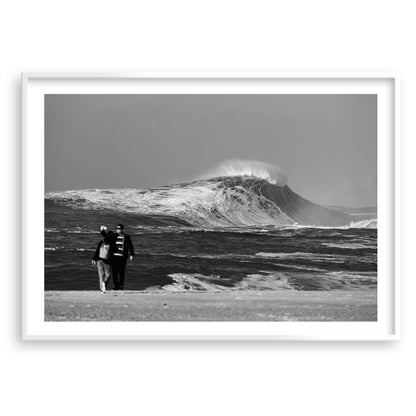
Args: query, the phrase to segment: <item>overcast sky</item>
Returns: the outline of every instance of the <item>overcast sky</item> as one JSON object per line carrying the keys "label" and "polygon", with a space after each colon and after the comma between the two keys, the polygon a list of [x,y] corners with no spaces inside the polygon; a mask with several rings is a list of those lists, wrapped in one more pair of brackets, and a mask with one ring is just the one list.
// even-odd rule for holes
{"label": "overcast sky", "polygon": [[286,173],[291,189],[308,199],[318,203],[357,207],[362,206],[375,206],[377,202],[377,103],[375,95],[45,95],[45,191],[92,188],[146,188],[192,180],[223,160],[232,158],[256,160],[276,165]]}

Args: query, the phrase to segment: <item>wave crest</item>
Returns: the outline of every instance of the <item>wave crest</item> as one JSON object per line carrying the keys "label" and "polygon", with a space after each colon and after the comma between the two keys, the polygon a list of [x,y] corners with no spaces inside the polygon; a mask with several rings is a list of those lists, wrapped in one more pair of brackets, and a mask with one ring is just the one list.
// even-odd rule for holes
{"label": "wave crest", "polygon": [[252,160],[229,159],[219,164],[209,171],[199,176],[199,180],[220,177],[242,177],[246,176],[253,177],[264,180],[272,184],[280,186],[285,186],[287,183],[287,178],[285,174],[281,169],[274,165],[258,161]]}

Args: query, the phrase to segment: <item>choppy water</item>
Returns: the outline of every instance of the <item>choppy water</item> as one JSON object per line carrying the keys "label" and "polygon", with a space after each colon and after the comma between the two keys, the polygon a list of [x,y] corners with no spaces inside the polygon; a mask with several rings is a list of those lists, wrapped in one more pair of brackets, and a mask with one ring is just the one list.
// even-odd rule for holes
{"label": "choppy water", "polygon": [[99,226],[104,224],[112,228],[119,222],[125,223],[126,231],[132,238],[136,253],[135,260],[127,266],[125,289],[136,290],[164,290],[175,291],[198,290],[243,290],[248,289],[271,290],[374,290],[377,286],[377,228],[323,228],[288,226],[250,226],[211,228],[192,225],[179,219],[161,215],[156,216],[102,209],[57,204],[51,200],[45,198],[45,290],[98,290],[97,270],[89,264],[100,239]]}

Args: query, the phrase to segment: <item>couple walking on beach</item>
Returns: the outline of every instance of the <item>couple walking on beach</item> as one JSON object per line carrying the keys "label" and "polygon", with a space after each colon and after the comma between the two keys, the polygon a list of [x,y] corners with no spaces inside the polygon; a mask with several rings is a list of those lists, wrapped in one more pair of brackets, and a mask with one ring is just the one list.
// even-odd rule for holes
{"label": "couple walking on beach", "polygon": [[91,263],[97,266],[100,289],[102,293],[106,293],[107,285],[112,276],[114,286],[112,290],[122,290],[124,285],[126,264],[128,259],[133,260],[134,256],[134,248],[130,236],[124,233],[124,225],[119,223],[116,227],[116,232],[111,231],[107,231],[107,227],[103,225],[99,228],[104,239],[99,242]]}

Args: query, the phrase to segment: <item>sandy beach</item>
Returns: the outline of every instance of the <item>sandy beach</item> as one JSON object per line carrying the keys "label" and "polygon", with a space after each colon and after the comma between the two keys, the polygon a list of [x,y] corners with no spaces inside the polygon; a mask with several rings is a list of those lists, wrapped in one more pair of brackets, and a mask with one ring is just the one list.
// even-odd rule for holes
{"label": "sandy beach", "polygon": [[377,321],[377,291],[370,291],[265,291],[191,292],[109,291],[103,295],[98,291],[45,291],[45,321]]}

